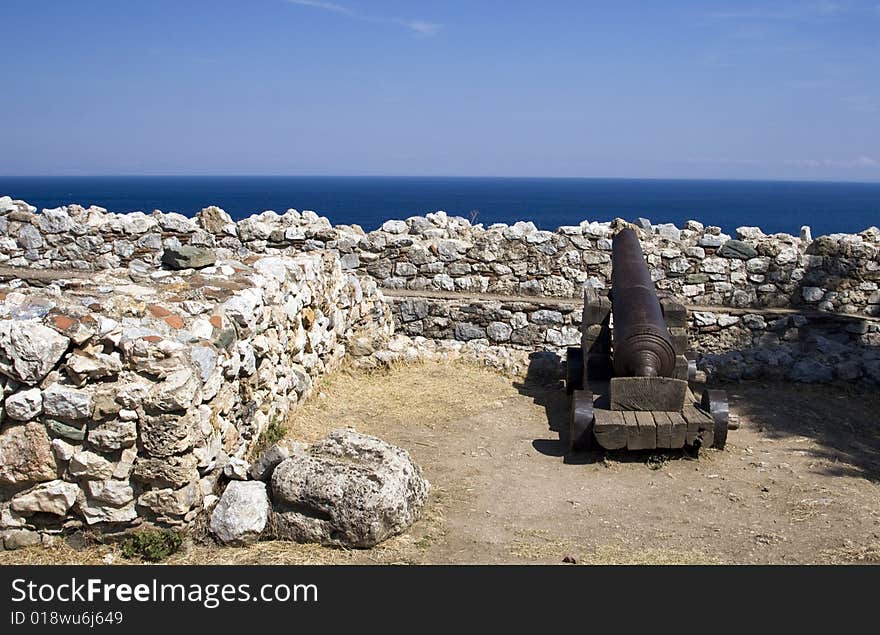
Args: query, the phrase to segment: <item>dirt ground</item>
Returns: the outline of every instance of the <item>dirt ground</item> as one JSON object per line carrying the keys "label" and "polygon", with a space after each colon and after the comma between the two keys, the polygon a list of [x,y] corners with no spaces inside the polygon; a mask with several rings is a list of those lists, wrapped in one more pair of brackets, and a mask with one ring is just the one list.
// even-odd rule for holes
{"label": "dirt ground", "polygon": [[[238,549],[190,545],[168,563],[561,563],[566,556],[580,563],[666,564],[683,563],[821,563],[880,562],[880,393],[846,387],[815,387],[785,384],[742,383],[728,386],[732,410],[739,415],[740,429],[731,432],[726,450],[703,450],[696,460],[679,451],[660,453],[592,453],[566,460],[559,432],[567,423],[567,400],[560,381],[512,379],[471,365],[426,363],[370,373],[343,371],[332,376],[289,422],[291,436],[312,441],[338,426],[350,426],[408,449],[433,486],[425,516],[406,533],[372,550],[350,551],[272,541]],[[115,546],[100,546],[77,551],[65,546],[56,549],[0,553],[0,564],[18,562],[124,562]]]}

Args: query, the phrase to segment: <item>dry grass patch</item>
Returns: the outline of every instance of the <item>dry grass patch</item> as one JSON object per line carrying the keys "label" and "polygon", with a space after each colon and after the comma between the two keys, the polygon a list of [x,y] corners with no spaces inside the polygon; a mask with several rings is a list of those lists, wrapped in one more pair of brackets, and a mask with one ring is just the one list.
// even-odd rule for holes
{"label": "dry grass patch", "polygon": [[529,530],[514,530],[515,537],[508,551],[510,555],[516,558],[543,564],[553,564],[562,563],[565,558],[573,559],[576,564],[595,565],[688,565],[717,563],[717,560],[698,550],[655,549],[635,547],[630,545],[602,545],[593,548],[573,540],[555,538],[543,530],[531,529]]}
{"label": "dry grass patch", "polygon": [[444,422],[475,414],[485,407],[488,400],[512,392],[510,380],[495,371],[462,362],[425,362],[405,365],[395,365],[388,369],[369,371],[343,368],[324,378],[316,387],[310,399],[291,412],[285,425],[289,437],[308,442],[318,441],[335,428],[350,426],[364,433],[382,436],[382,431],[417,426],[433,427]]}

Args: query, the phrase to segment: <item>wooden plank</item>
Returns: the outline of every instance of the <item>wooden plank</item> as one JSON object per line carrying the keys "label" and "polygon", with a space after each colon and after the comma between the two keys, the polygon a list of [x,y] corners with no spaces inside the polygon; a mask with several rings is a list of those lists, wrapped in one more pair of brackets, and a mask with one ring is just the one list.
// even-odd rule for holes
{"label": "wooden plank", "polygon": [[687,329],[685,328],[674,327],[669,329],[672,346],[676,355],[684,355],[688,349],[688,340]]}
{"label": "wooden plank", "polygon": [[687,429],[686,440],[687,444],[692,445],[697,438],[701,438],[703,447],[710,447],[714,440],[714,424],[710,416],[697,408],[691,404],[686,404],[682,411],[682,415],[687,423]]}
{"label": "wooden plank", "polygon": [[636,417],[635,412],[631,411],[621,411],[625,422],[625,427],[627,435],[627,442],[626,447],[629,449],[636,449],[640,444],[638,423]]}
{"label": "wooden plank", "polygon": [[581,346],[585,353],[611,353],[611,333],[609,327],[611,308],[610,298],[591,287],[584,289],[584,301],[581,326],[582,333]]}
{"label": "wooden plank", "polygon": [[612,410],[629,410],[650,411],[654,410],[671,411],[680,411],[684,403],[688,386],[686,381],[667,377],[613,377],[610,383],[610,402]]}
{"label": "wooden plank", "polygon": [[584,305],[582,315],[582,323],[584,326],[605,324],[607,325],[608,317],[611,311],[611,302],[607,295],[601,293],[593,287],[587,287],[584,291]]}
{"label": "wooden plank", "polygon": [[687,326],[687,310],[685,306],[676,300],[670,297],[665,297],[660,299],[661,307],[663,311],[664,317],[669,328],[678,328]]}
{"label": "wooden plank", "polygon": [[671,435],[670,448],[680,448],[685,445],[687,436],[687,423],[680,412],[668,412],[667,414],[671,422]]}
{"label": "wooden plank", "polygon": [[654,411],[652,412],[656,426],[656,448],[672,448],[672,422],[668,412],[661,411]]}
{"label": "wooden plank", "polygon": [[607,354],[611,352],[611,332],[607,325],[596,324],[592,325],[586,325],[582,326],[582,330],[581,345],[584,350],[595,353],[603,353]]}
{"label": "wooden plank", "polygon": [[675,369],[673,373],[674,378],[687,381],[688,379],[689,363],[687,358],[683,355],[676,355],[675,362]]}
{"label": "wooden plank", "polygon": [[595,421],[593,430],[594,436],[598,444],[602,447],[609,450],[615,450],[627,447],[627,429],[623,414],[621,411],[599,410],[598,408],[595,412]]}
{"label": "wooden plank", "polygon": [[643,411],[636,411],[635,415],[639,430],[636,445],[630,445],[628,442],[628,448],[634,450],[655,449],[657,446],[657,427],[652,413]]}

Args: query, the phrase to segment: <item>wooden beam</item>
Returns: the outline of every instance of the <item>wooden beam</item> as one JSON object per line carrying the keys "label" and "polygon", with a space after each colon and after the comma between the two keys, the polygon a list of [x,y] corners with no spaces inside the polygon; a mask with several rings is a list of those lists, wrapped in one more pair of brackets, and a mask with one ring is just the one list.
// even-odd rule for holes
{"label": "wooden beam", "polygon": [[621,411],[625,422],[625,426],[627,434],[627,440],[626,447],[631,450],[637,449],[640,444],[639,429],[638,422],[634,411]]}
{"label": "wooden beam", "polygon": [[688,349],[688,340],[687,329],[682,327],[674,327],[669,329],[670,336],[673,349],[676,355],[684,355]]}
{"label": "wooden beam", "polygon": [[709,415],[691,404],[686,404],[682,411],[682,415],[687,423],[687,429],[686,440],[688,445],[693,445],[697,438],[700,438],[703,447],[710,447],[714,440],[714,423]]}
{"label": "wooden beam", "polygon": [[648,449],[655,449],[657,446],[657,428],[654,417],[651,412],[641,411],[636,411],[635,414],[639,430],[637,446],[628,445],[629,449],[635,450]]}
{"label": "wooden beam", "polygon": [[654,410],[671,411],[680,411],[684,403],[688,386],[686,381],[672,378],[660,377],[613,377],[610,383],[610,402],[612,410],[629,410],[650,411]]}
{"label": "wooden beam", "polygon": [[595,420],[593,432],[597,443],[602,447],[609,450],[621,449],[626,447],[628,438],[627,427],[623,413],[619,411],[601,410],[595,410]]}
{"label": "wooden beam", "polygon": [[681,448],[686,444],[687,436],[687,423],[680,412],[669,412],[667,414],[671,423],[671,433],[670,448]]}
{"label": "wooden beam", "polygon": [[662,310],[668,327],[672,328],[687,327],[687,310],[685,306],[674,299],[670,297],[663,297],[660,300]]}
{"label": "wooden beam", "polygon": [[656,426],[656,448],[672,448],[672,422],[668,413],[663,411],[654,411],[652,412]]}

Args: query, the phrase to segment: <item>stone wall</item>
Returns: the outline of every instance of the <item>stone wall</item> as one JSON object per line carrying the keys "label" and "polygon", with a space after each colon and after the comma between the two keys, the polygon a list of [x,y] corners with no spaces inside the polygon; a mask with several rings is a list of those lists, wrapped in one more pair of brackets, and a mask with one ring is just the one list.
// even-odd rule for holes
{"label": "stone wall", "polygon": [[[365,233],[359,226],[336,226],[311,211],[264,212],[234,223],[226,213],[214,207],[204,209],[192,220],[178,214],[111,214],[100,208],[73,205],[39,213],[25,202],[0,197],[0,262],[12,266],[101,268],[134,262],[156,264],[164,251],[186,245],[216,249],[219,257],[242,257],[248,253],[286,253],[328,249],[338,252],[343,268],[373,277],[383,288],[547,297],[581,298],[584,284],[606,289],[610,280],[611,235],[621,220],[610,223],[588,222],[544,232],[530,222],[484,227],[440,212],[384,223],[381,229]],[[642,223],[641,240],[657,287],[696,305],[742,307],[798,307],[871,316],[880,315],[880,232],[875,226],[857,234],[838,234],[812,239],[807,228],[797,237],[785,234],[764,235],[757,227],[740,227],[735,238],[691,220],[683,227]]]}
{"label": "stone wall", "polygon": [[[782,379],[805,382],[858,381],[880,384],[880,320],[812,311],[794,311],[786,309],[728,309],[691,307],[688,332],[692,350],[699,355],[697,364],[715,380]],[[516,298],[497,299],[459,298],[389,294],[397,332],[408,336],[532,350],[548,350],[563,355],[566,346],[580,346],[581,302]]]}
{"label": "stone wall", "polygon": [[0,384],[5,398],[0,413],[0,539],[7,549],[48,540],[57,533],[85,526],[111,532],[150,522],[168,526],[185,526],[218,499],[221,472],[235,470],[269,422],[284,420],[290,408],[309,394],[315,379],[339,364],[349,341],[357,334],[390,335],[392,328],[389,309],[373,280],[342,271],[336,254],[324,252],[294,256],[251,256],[242,260],[220,259],[215,265],[196,270],[117,268],[87,275],[26,273],[0,288]]}
{"label": "stone wall", "polygon": [[[527,372],[536,361],[556,369],[566,346],[578,344],[583,287],[609,287],[611,236],[621,221],[538,230],[531,222],[485,227],[439,213],[384,223],[380,230],[365,232],[357,226],[335,226],[312,212],[266,212],[235,222],[220,208],[208,207],[192,218],[162,212],[121,214],[73,205],[39,212],[27,203],[0,196],[0,277],[9,280],[0,290],[0,542],[6,549],[48,540],[56,533],[87,525],[109,533],[146,523],[184,527],[214,505],[227,477],[240,478],[246,456],[268,423],[285,418],[319,375],[333,369],[347,352],[364,366],[423,359],[466,359],[514,372]],[[690,340],[704,371],[718,379],[769,378],[809,381],[880,381],[880,230],[824,237],[765,235],[755,228],[739,228],[736,239],[691,220],[685,227],[641,225],[641,238],[657,288],[691,305]]]}

